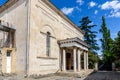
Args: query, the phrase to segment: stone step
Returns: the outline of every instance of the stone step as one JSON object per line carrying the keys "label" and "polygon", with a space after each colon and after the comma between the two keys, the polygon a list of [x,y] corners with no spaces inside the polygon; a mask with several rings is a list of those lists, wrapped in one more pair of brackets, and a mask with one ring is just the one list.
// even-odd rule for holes
{"label": "stone step", "polygon": [[79,78],[87,76],[95,71],[93,70],[86,70],[88,71],[75,72],[68,72],[70,71],[64,72],[60,72],[56,73],[57,76],[61,76],[72,77],[79,77]]}

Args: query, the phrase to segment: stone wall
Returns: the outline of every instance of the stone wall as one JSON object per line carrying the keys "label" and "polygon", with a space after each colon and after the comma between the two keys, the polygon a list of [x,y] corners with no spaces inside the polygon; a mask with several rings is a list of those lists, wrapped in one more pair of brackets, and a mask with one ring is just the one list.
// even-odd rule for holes
{"label": "stone wall", "polygon": [[20,0],[18,1],[10,7],[5,10],[1,13],[0,14],[0,20],[7,22],[15,26],[16,32],[15,38],[16,40],[16,50],[15,48],[16,52],[16,57],[15,55],[16,59],[16,63],[17,61],[16,66],[16,72],[25,72],[26,58],[26,35],[27,31],[26,33],[27,29],[27,0]]}
{"label": "stone wall", "polygon": [[[75,28],[68,22],[63,18],[56,13],[57,12],[53,10],[49,7],[41,0],[31,0],[31,9],[30,26],[30,46],[29,63],[29,75],[36,74],[45,74],[54,73],[61,69],[59,64],[60,60],[59,56],[60,54],[60,50],[59,46],[57,42],[58,40],[62,40],[67,38],[71,38],[78,37],[83,40],[83,35],[80,31]],[[46,33],[49,32],[51,33],[51,50],[50,57],[46,56]]]}
{"label": "stone wall", "polygon": [[10,53],[11,55],[11,73],[16,73],[16,56],[15,49],[13,48],[3,48],[2,51],[2,73],[6,73],[7,71],[6,65],[7,67],[6,63],[7,65],[7,52],[8,50],[12,52]]}

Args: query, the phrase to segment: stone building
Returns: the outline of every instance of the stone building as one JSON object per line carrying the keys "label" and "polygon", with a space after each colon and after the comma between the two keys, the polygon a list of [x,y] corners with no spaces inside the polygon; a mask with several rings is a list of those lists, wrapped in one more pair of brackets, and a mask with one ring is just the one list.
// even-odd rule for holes
{"label": "stone building", "polygon": [[83,40],[84,35],[84,31],[81,30],[70,20],[59,10],[48,0],[8,0],[5,4],[0,7],[0,53],[1,53],[0,57],[1,61],[0,64],[1,72],[4,73],[10,73],[8,74],[14,73],[18,74],[20,73],[24,73],[28,75],[39,74],[43,75],[46,74],[54,73],[59,72],[65,72],[70,71],[75,72],[79,72],[83,69],[84,71],[88,70],[88,52],[87,52],[89,47]]}

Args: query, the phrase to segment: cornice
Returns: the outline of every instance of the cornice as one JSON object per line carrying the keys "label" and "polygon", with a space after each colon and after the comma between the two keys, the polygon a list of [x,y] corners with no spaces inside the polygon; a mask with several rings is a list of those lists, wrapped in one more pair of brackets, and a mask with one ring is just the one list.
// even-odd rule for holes
{"label": "cornice", "polygon": [[8,0],[8,2],[7,2],[1,7],[0,8],[0,14],[2,12],[11,6],[19,0]]}

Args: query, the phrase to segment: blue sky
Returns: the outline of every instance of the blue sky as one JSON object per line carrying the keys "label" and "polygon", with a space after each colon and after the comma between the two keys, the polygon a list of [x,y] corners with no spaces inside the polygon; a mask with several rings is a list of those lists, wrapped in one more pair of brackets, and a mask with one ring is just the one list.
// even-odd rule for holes
{"label": "blue sky", "polygon": [[[92,30],[98,31],[100,28],[102,22],[101,20],[101,16],[105,16],[106,20],[107,27],[110,29],[111,33],[111,37],[114,39],[117,35],[117,33],[120,29],[120,0],[51,0],[52,3],[59,9],[68,17],[77,25],[79,26],[80,25],[79,21],[83,18],[81,17],[89,16],[90,20],[94,22],[92,23],[98,25]],[[99,46],[101,46],[100,43],[99,38],[100,40],[101,36],[99,32],[97,35],[97,38]],[[1,6],[9,0],[0,0],[0,6]],[[98,51],[99,54],[102,54],[100,53],[102,52]]]}
{"label": "blue sky", "polygon": [[[77,25],[79,26],[80,25],[79,21],[83,18],[81,17],[89,16],[89,19],[94,22],[92,23],[98,25],[92,30],[96,31],[100,31],[99,30],[101,26],[102,21],[101,18],[103,15],[106,19],[106,23],[109,30],[110,28],[111,33],[111,37],[114,39],[117,35],[118,31],[120,31],[120,0],[51,0],[52,3],[59,9],[67,16]],[[99,46],[101,46],[100,43],[99,39],[101,38],[101,34],[99,32],[97,35],[97,38]],[[98,51],[99,54],[101,54],[101,51]]]}
{"label": "blue sky", "polygon": [[9,0],[0,0],[0,7],[5,3]]}

